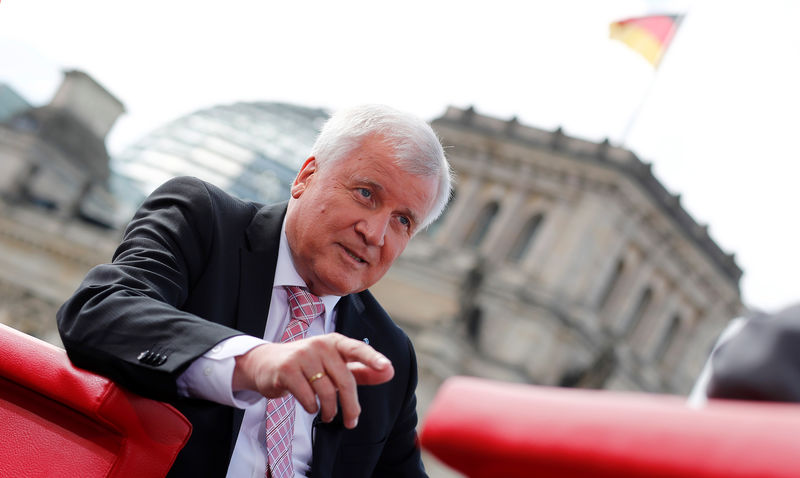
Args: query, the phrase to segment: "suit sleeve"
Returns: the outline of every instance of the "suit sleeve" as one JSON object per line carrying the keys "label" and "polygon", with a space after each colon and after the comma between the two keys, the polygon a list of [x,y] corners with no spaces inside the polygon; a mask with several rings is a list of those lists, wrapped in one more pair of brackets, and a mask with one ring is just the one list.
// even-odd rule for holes
{"label": "suit sleeve", "polygon": [[190,178],[181,178],[167,183],[152,193],[133,218],[110,264],[103,264],[92,269],[74,294],[58,311],[57,320],[62,340],[70,358],[76,365],[107,376],[138,393],[158,399],[168,399],[176,396],[175,379],[194,359],[221,341],[240,332],[203,319],[180,309],[190,293],[192,285],[202,273],[215,238],[212,218],[216,216],[215,205],[204,183]]}
{"label": "suit sleeve", "polygon": [[770,316],[761,316],[750,319],[739,332],[724,343],[713,354],[711,358],[712,371],[709,383],[708,394],[711,398],[796,402],[800,402],[800,303]]}

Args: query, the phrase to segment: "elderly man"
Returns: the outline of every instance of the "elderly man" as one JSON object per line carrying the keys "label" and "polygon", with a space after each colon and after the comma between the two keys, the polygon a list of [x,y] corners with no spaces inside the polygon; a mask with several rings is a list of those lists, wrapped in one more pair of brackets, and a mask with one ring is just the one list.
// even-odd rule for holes
{"label": "elderly man", "polygon": [[337,113],[327,122],[292,185],[290,202],[267,207],[233,198],[212,185],[190,178],[171,179],[144,202],[128,227],[112,262],[92,269],[74,295],[59,310],[58,323],[64,345],[74,364],[102,373],[141,394],[173,403],[193,424],[193,434],[168,476],[295,477],[425,476],[416,442],[416,360],[412,344],[366,289],[382,277],[415,233],[429,224],[442,212],[450,193],[451,172],[438,139],[426,122],[384,106],[365,106]]}

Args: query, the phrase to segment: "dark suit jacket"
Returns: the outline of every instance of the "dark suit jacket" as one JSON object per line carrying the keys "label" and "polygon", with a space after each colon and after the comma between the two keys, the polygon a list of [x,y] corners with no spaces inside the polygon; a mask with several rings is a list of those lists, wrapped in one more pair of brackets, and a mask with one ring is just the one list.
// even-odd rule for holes
{"label": "dark suit jacket", "polygon": [[715,398],[792,402],[800,402],[800,302],[773,314],[760,313],[750,318],[738,332],[719,346],[711,355],[711,373],[708,389],[708,397]]}
{"label": "dark suit jacket", "polygon": [[[266,207],[236,199],[213,186],[192,178],[180,178],[167,182],[149,197],[131,221],[112,262],[92,269],[74,295],[58,310],[58,325],[65,348],[75,365],[101,373],[140,394],[172,403],[192,422],[194,432],[168,476],[224,476],[244,412],[202,400],[180,398],[176,392],[176,378],[197,358],[222,340],[243,333],[261,337],[264,332],[277,257],[281,227],[287,204]],[[369,344],[392,360],[396,375],[386,384],[358,388],[362,412],[356,430],[344,429],[339,415],[331,424],[315,423],[313,434],[313,477],[424,476],[414,429],[417,423],[415,391],[417,376],[415,353],[407,336],[394,324],[368,291],[343,297],[337,306],[337,332],[359,339],[369,338]]]}

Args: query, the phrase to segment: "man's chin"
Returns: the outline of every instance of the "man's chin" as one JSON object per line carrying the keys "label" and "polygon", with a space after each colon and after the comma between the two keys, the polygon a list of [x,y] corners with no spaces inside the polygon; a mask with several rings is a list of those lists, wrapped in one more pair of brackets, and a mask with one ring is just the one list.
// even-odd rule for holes
{"label": "man's chin", "polygon": [[362,283],[349,280],[331,280],[327,281],[319,281],[311,288],[311,292],[318,296],[328,295],[344,296],[350,294],[360,292],[368,288],[369,287],[362,284]]}

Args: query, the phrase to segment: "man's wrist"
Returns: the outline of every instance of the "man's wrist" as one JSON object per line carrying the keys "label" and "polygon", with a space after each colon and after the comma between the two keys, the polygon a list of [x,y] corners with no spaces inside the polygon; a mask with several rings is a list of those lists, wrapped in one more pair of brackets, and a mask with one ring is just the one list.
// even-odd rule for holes
{"label": "man's wrist", "polygon": [[204,399],[223,404],[241,408],[257,401],[261,396],[237,393],[233,386],[233,379],[236,357],[245,354],[254,348],[267,343],[263,340],[247,335],[239,335],[224,340],[196,359],[184,373],[178,378],[177,385],[180,394],[185,396]]}
{"label": "man's wrist", "polygon": [[235,392],[246,390],[256,390],[256,386],[254,374],[251,371],[255,366],[254,360],[256,349],[267,344],[266,342],[253,347],[246,352],[235,357],[235,364],[232,376],[232,390]]}

